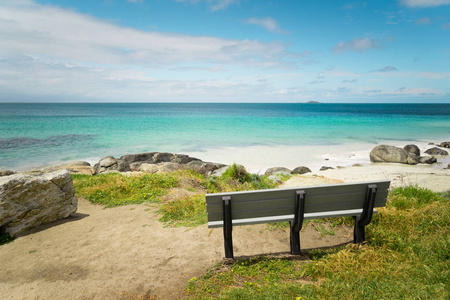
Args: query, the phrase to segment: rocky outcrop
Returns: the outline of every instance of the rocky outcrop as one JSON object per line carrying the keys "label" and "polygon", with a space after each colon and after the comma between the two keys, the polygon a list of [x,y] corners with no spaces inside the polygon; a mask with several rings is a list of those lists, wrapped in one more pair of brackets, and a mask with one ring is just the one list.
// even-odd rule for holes
{"label": "rocky outcrop", "polygon": [[307,173],[312,172],[309,168],[304,166],[301,166],[296,168],[290,173],[295,174],[303,174]]}
{"label": "rocky outcrop", "polygon": [[371,162],[399,163],[404,164],[409,164],[413,165],[419,163],[419,159],[416,155],[408,153],[407,151],[401,148],[393,146],[385,145],[377,145],[370,153],[370,158]]}
{"label": "rocky outcrop", "polygon": [[105,173],[110,172],[124,172],[131,171],[130,166],[128,162],[121,159],[117,159],[111,156],[107,156],[109,157],[102,158],[98,163],[94,165],[95,174]]}
{"label": "rocky outcrop", "polygon": [[71,162],[64,164],[58,165],[42,168],[44,169],[32,170],[25,173],[34,174],[38,174],[44,172],[53,172],[66,169],[69,173],[74,174],[76,174],[91,175],[95,173],[95,171],[93,167],[87,162],[83,161],[73,161],[75,162]]}
{"label": "rocky outcrop", "polygon": [[68,217],[71,214],[76,212],[77,208],[77,200],[74,196],[75,192],[73,185],[72,179],[69,172],[65,170],[61,170],[55,172],[32,175],[20,173],[4,177],[0,177],[0,232],[6,232],[13,236],[40,225]]}
{"label": "rocky outcrop", "polygon": [[450,154],[445,150],[441,149],[437,147],[432,147],[424,152],[430,155],[445,156],[446,156]]}
{"label": "rocky outcrop", "polygon": [[0,177],[5,176],[7,176],[15,174],[15,172],[10,170],[0,170]]}
{"label": "rocky outcrop", "polygon": [[138,170],[141,164],[145,163],[150,164],[157,164],[165,162],[168,162],[182,164],[187,164],[193,161],[200,161],[202,160],[195,158],[187,156],[189,155],[158,152],[152,152],[148,153],[144,153],[124,155],[119,159],[129,164],[132,170]]}
{"label": "rocky outcrop", "polygon": [[440,145],[440,147],[446,148],[450,148],[450,142],[442,142]]}
{"label": "rocky outcrop", "polygon": [[283,167],[274,167],[266,170],[265,175],[274,175],[278,173],[282,173],[291,174],[291,170],[287,168]]}
{"label": "rocky outcrop", "polygon": [[208,162],[204,162],[200,160],[195,160],[185,164],[186,168],[197,172],[204,175],[211,175],[214,171],[226,166],[227,165],[221,164]]}
{"label": "rocky outcrop", "polygon": [[335,169],[332,167],[326,166],[322,166],[320,169],[320,171],[325,171],[331,169]]}
{"label": "rocky outcrop", "polygon": [[404,146],[404,148],[403,148],[405,151],[418,157],[420,157],[420,150],[417,146],[413,144],[409,144],[409,145]]}

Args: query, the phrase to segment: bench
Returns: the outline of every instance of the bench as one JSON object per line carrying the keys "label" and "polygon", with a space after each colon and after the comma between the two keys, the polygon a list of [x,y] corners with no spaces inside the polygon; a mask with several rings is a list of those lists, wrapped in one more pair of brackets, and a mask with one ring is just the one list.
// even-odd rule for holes
{"label": "bench", "polygon": [[206,204],[209,228],[223,227],[225,250],[225,258],[233,258],[232,226],[290,221],[290,246],[292,255],[300,255],[300,240],[299,233],[302,228],[303,220],[311,219],[352,216],[355,220],[353,243],[361,243],[365,241],[365,228],[371,221],[373,213],[377,213],[376,207],[385,207],[390,181],[374,181],[370,182],[348,183],[339,184],[278,189],[208,194],[206,196]]}

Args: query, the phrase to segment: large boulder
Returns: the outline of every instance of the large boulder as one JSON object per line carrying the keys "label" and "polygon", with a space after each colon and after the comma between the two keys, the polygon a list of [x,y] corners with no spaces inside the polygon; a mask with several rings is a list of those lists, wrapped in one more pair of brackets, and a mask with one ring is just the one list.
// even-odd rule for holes
{"label": "large boulder", "polygon": [[436,157],[432,156],[421,156],[419,159],[420,163],[425,164],[432,164],[437,162],[437,161]]}
{"label": "large boulder", "polygon": [[111,156],[107,156],[109,157],[102,158],[98,163],[94,165],[95,174],[105,173],[110,172],[124,172],[131,171],[130,166],[128,162],[121,159],[117,159]]}
{"label": "large boulder", "polygon": [[433,147],[425,151],[426,154],[432,155],[445,156],[449,155],[449,153],[445,150],[441,149],[437,147]]}
{"label": "large boulder", "polygon": [[0,232],[6,232],[13,236],[40,225],[60,219],[66,218],[77,210],[77,200],[74,196],[75,192],[70,174],[66,169],[49,173],[42,173],[38,175],[20,174],[15,174],[4,177],[0,177]]}
{"label": "large boulder", "polygon": [[274,175],[278,173],[280,173],[291,174],[291,170],[287,168],[283,167],[274,167],[266,170],[265,175]]}
{"label": "large boulder", "polygon": [[370,153],[370,158],[371,162],[379,162],[394,163],[411,164],[415,164],[419,163],[419,159],[416,155],[408,153],[407,151],[401,148],[393,146],[385,145],[377,145]]}
{"label": "large boulder", "polygon": [[292,172],[292,174],[303,174],[307,173],[312,172],[309,168],[304,166],[302,166],[295,168]]}
{"label": "large boulder", "polygon": [[9,170],[0,170],[0,177],[3,176],[7,176],[15,174],[16,172]]}
{"label": "large boulder", "polygon": [[417,156],[418,157],[420,157],[420,150],[417,145],[412,144],[411,144],[404,146],[403,150],[404,149],[407,152],[411,154],[413,154]]}
{"label": "large boulder", "polygon": [[72,161],[74,162],[69,162],[64,164],[46,167],[42,169],[32,170],[25,173],[34,174],[39,174],[43,172],[52,172],[65,169],[70,173],[72,174],[93,175],[95,172],[94,168],[87,162],[83,161]]}

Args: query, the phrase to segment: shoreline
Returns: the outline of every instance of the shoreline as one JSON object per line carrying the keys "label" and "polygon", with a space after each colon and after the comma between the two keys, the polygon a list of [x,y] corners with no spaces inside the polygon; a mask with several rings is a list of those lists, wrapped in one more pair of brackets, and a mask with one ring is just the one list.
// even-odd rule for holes
{"label": "shoreline", "polygon": [[[279,145],[273,146],[263,145],[259,145],[239,147],[228,147],[208,148],[204,150],[192,151],[143,151],[134,153],[153,152],[166,152],[180,154],[185,154],[203,161],[230,165],[234,163],[242,165],[251,173],[262,174],[268,169],[274,167],[284,167],[292,170],[293,169],[300,166],[305,166],[314,171],[318,171],[323,166],[335,168],[340,167],[346,168],[355,165],[361,165],[366,166],[371,165],[369,154],[374,147],[381,144],[387,144],[401,148],[408,144],[413,144],[418,146],[422,154],[428,149],[438,145],[430,145],[426,142],[415,142],[393,141],[389,143],[351,143],[335,145]],[[37,164],[20,166],[16,168],[11,168],[0,166],[0,170],[11,170],[17,172],[26,172],[34,170],[45,169],[50,167],[69,164],[75,161],[83,161],[87,162],[93,166],[103,158],[109,156],[113,156],[117,158],[132,153],[114,153],[115,151],[102,154],[102,157],[88,157],[84,158],[80,155],[72,160],[59,160]],[[439,169],[447,166],[450,162],[450,156],[438,157],[438,163],[431,165],[432,168]]]}

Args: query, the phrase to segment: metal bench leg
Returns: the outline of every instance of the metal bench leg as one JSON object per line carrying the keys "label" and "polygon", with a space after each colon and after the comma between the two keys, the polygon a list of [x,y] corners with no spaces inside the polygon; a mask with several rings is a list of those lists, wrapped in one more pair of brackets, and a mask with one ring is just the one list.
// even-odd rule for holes
{"label": "metal bench leg", "polygon": [[232,258],[234,257],[233,252],[232,231],[231,205],[231,197],[227,196],[223,197],[222,196],[223,204],[223,218],[224,222],[223,227],[224,236],[225,256],[227,258]]}
{"label": "metal bench leg", "polygon": [[365,228],[371,221],[373,214],[374,204],[376,196],[377,190],[377,186],[374,184],[372,184],[367,186],[365,202],[364,201],[363,211],[361,215],[357,217],[354,217],[355,221],[354,234],[354,243],[363,243],[365,240]]}
{"label": "metal bench leg", "polygon": [[300,190],[296,192],[296,200],[295,207],[294,220],[290,224],[290,246],[292,255],[301,255],[300,246],[300,231],[302,227],[304,217],[305,197],[305,190]]}

